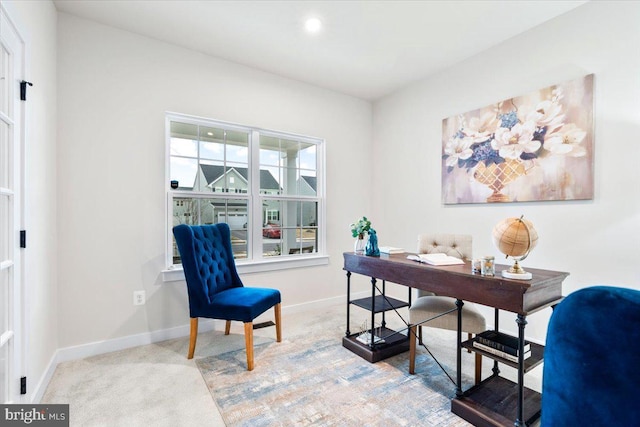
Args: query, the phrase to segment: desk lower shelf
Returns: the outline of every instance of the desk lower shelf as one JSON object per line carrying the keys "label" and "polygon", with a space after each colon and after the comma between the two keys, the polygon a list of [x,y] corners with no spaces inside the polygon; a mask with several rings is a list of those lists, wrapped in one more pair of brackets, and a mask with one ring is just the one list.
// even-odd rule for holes
{"label": "desk lower shelf", "polygon": [[[452,412],[478,427],[490,427],[513,426],[517,416],[518,385],[504,378],[494,375],[466,391],[463,396],[452,400],[451,407]],[[539,419],[541,412],[541,394],[535,391],[524,387],[524,421],[527,426],[531,426]]]}
{"label": "desk lower shelf", "polygon": [[377,344],[372,348],[368,345],[356,339],[359,335],[358,333],[343,337],[342,341],[343,346],[369,362],[374,363],[392,356],[402,353],[409,350],[409,340],[407,336],[403,334],[387,328],[376,329],[376,333],[385,339],[385,343]]}
{"label": "desk lower shelf", "polygon": [[[544,346],[536,343],[530,343],[531,347],[531,356],[524,360],[523,370],[526,373],[530,371],[541,364],[544,358]],[[462,343],[462,347],[481,354],[485,356],[498,361],[513,368],[518,369],[518,363],[506,359],[483,350],[477,347],[473,346],[473,340],[467,340]]]}

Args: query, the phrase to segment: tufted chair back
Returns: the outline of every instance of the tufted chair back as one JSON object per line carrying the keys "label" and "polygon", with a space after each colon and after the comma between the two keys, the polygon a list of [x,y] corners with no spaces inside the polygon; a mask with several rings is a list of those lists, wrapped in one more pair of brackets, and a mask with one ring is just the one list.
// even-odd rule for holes
{"label": "tufted chair back", "polygon": [[[418,235],[418,241],[417,254],[444,253],[451,256],[465,260],[472,260],[472,235],[448,234],[427,234]],[[432,293],[418,290],[418,296],[435,295]]]}
{"label": "tufted chair back", "polygon": [[228,224],[224,223],[210,225],[190,226],[182,224],[174,227],[173,231],[181,256],[183,268],[187,284],[191,317],[199,317],[211,303],[215,295],[228,289],[243,286],[236,269],[231,246],[230,230]]}
{"label": "tufted chair back", "polygon": [[637,389],[640,382],[640,372],[637,368],[640,350],[640,290],[610,286],[592,286],[570,293],[554,310],[548,325],[544,355],[542,390],[542,406],[541,425],[570,427],[587,426],[638,426],[640,422],[640,408],[637,397]]}

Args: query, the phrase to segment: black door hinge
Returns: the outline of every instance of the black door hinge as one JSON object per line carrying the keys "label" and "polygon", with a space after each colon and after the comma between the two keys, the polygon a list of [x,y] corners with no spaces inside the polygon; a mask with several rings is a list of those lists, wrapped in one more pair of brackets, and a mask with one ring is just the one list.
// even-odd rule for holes
{"label": "black door hinge", "polygon": [[20,83],[20,98],[22,101],[26,101],[26,97],[27,85],[32,86],[34,85],[30,82],[23,80]]}
{"label": "black door hinge", "polygon": [[26,248],[26,230],[20,230],[20,248]]}
{"label": "black door hinge", "polygon": [[24,376],[20,378],[20,394],[23,395],[27,394],[27,381],[26,376]]}

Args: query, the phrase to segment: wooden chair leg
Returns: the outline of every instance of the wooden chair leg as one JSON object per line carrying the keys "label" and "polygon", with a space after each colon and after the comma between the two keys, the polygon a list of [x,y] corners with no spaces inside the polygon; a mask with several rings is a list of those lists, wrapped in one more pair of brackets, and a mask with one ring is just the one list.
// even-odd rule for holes
{"label": "wooden chair leg", "polygon": [[419,326],[418,329],[418,341],[421,346],[423,343],[423,331],[422,326]]}
{"label": "wooden chair leg", "polygon": [[476,352],[475,357],[475,383],[476,385],[480,383],[482,379],[482,355]]}
{"label": "wooden chair leg", "polygon": [[225,335],[229,335],[230,334],[230,330],[231,322],[230,320],[226,320],[225,329]]}
{"label": "wooden chair leg", "polygon": [[190,338],[188,354],[188,359],[192,359],[193,358],[195,349],[198,331],[198,319],[197,317],[195,318],[191,318],[190,325]]}
{"label": "wooden chair leg", "polygon": [[[472,333],[468,333],[468,340],[471,340],[472,338]],[[469,353],[471,353],[472,352],[470,348],[468,348],[467,351]]]}
{"label": "wooden chair leg", "polygon": [[415,364],[416,342],[416,334],[418,326],[411,326],[409,332],[410,351],[409,358],[409,371],[410,375],[415,373]]}
{"label": "wooden chair leg", "polygon": [[281,325],[281,303],[279,303],[274,306],[275,318],[276,330],[276,334],[277,342],[281,342],[282,338]]}
{"label": "wooden chair leg", "polygon": [[247,363],[247,367],[248,371],[252,371],[254,368],[254,364],[253,341],[253,322],[245,322],[244,325],[245,340],[246,346]]}

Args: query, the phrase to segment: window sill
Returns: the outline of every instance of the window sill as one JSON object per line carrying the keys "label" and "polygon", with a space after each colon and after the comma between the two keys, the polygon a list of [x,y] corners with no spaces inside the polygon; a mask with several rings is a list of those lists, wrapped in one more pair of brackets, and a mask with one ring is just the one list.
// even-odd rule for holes
{"label": "window sill", "polygon": [[[319,256],[296,257],[274,260],[265,260],[257,262],[236,263],[237,270],[240,275],[244,274],[283,270],[295,268],[309,267],[323,265],[328,265],[329,261],[329,256],[325,255],[317,255]],[[177,268],[162,270],[162,276],[163,282],[181,281],[185,280],[182,266],[175,267]]]}

